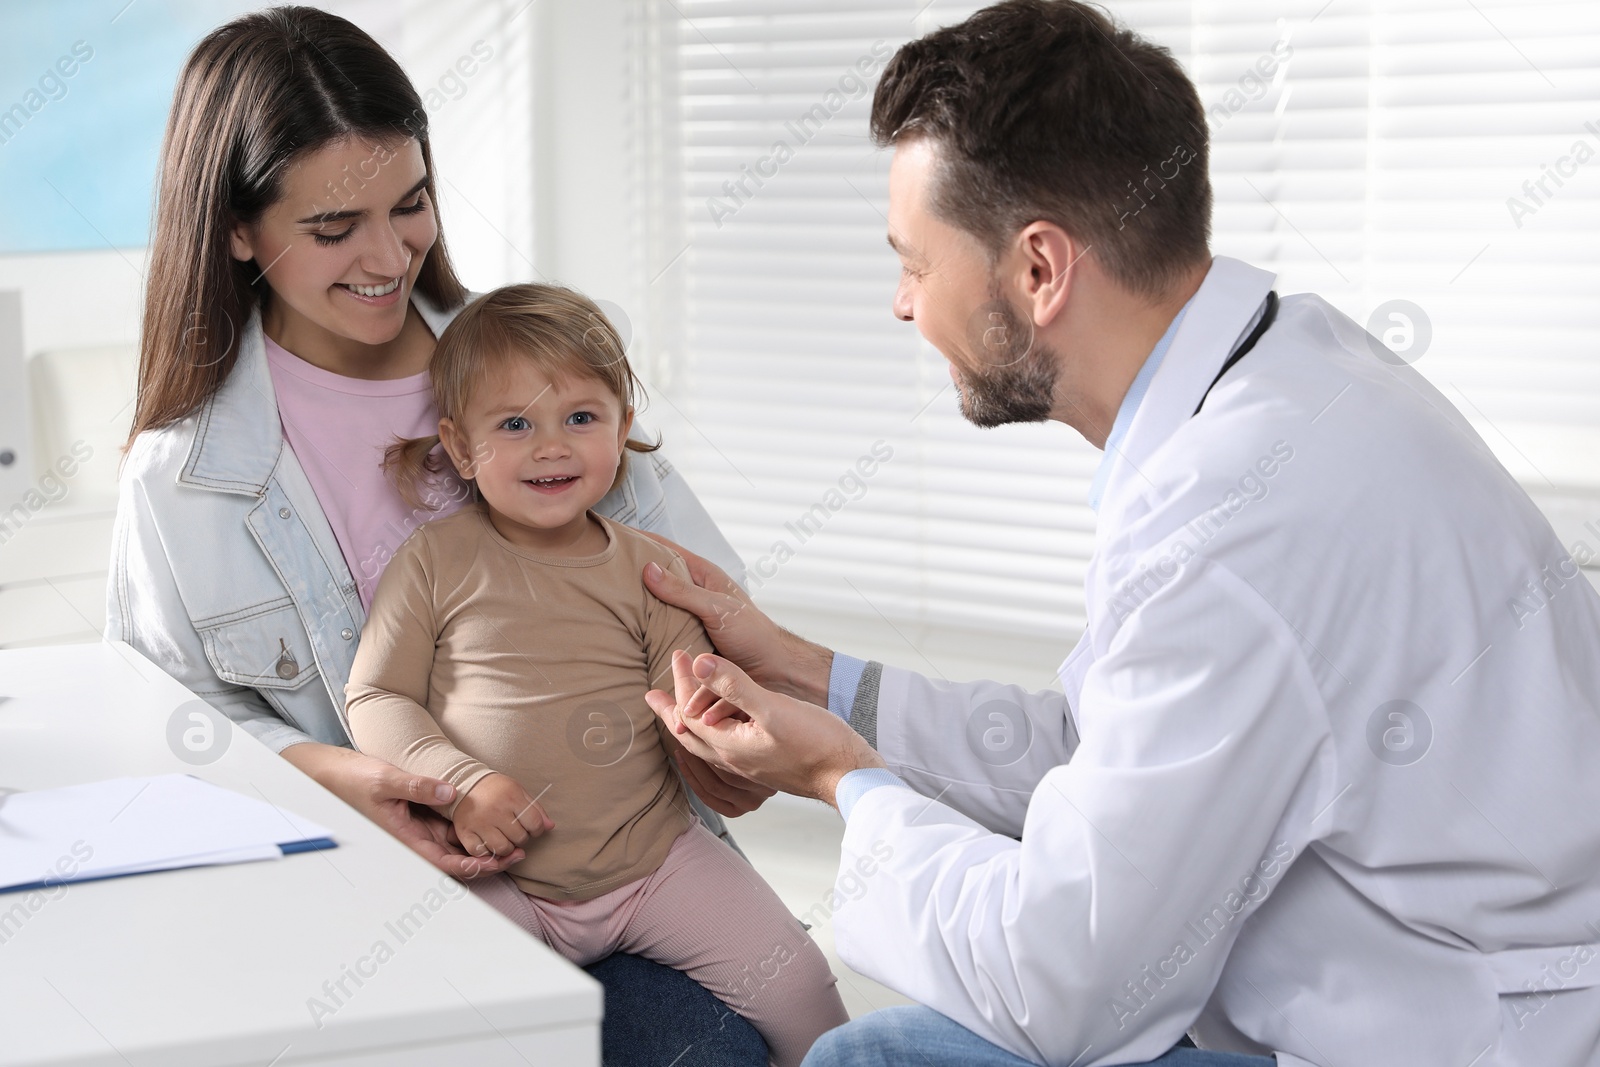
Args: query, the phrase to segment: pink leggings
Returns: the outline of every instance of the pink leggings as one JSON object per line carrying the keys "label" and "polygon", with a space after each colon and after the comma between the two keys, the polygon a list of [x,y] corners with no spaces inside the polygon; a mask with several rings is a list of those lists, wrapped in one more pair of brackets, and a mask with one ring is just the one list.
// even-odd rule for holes
{"label": "pink leggings", "polygon": [[505,873],[466,883],[470,889],[496,909],[580,967],[618,951],[638,955],[685,972],[750,1022],[765,1039],[776,1067],[796,1067],[819,1035],[849,1021],[826,958],[768,885],[741,856],[697,821],[672,844],[663,864],[653,874],[589,900],[558,902],[524,894]]}

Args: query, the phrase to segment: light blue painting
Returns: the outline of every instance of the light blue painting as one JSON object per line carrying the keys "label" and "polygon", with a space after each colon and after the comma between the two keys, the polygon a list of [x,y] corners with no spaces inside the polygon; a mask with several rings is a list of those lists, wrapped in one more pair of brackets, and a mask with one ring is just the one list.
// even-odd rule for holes
{"label": "light blue painting", "polygon": [[195,0],[0,0],[0,205],[0,253],[143,247],[147,242],[159,148],[178,71],[190,50],[206,33],[239,12],[262,5]]}

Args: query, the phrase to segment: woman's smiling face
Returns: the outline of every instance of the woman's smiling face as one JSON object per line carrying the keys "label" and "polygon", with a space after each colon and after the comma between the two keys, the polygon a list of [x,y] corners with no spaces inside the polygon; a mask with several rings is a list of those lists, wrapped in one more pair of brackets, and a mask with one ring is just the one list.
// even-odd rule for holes
{"label": "woman's smiling face", "polygon": [[405,323],[411,290],[439,231],[434,208],[424,187],[428,177],[420,146],[415,139],[380,143],[359,135],[298,157],[284,173],[281,196],[254,225],[237,224],[229,236],[233,258],[254,261],[272,289],[269,335],[295,352],[290,337],[304,343],[342,340],[377,346],[396,339]]}

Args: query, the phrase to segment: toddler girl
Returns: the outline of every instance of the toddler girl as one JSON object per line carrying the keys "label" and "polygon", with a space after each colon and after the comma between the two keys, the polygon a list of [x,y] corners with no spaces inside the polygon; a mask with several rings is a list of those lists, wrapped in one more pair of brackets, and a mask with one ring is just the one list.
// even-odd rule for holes
{"label": "toddler girl", "polygon": [[673,649],[699,654],[712,648],[697,617],[656,600],[642,585],[641,570],[649,560],[687,575],[682,558],[645,536],[590,510],[622,479],[627,452],[655,447],[628,438],[637,385],[614,329],[594,304],[571,290],[532,284],[504,287],[475,300],[440,336],[430,369],[440,415],[439,437],[401,442],[389,450],[388,467],[413,504],[431,484],[452,476],[434,450],[437,444],[480,499],[454,515],[425,524],[399,549],[378,585],[347,688],[348,729],[357,746],[411,772],[445,778],[459,789],[457,802],[442,807],[467,851],[504,856],[523,846],[527,856],[502,874],[472,882],[470,887],[518,924],[580,966],[624,950],[684,971],[757,1027],[778,1065],[797,1065],[818,1035],[848,1020],[826,959],[750,865],[694,817],[668,755],[675,742],[644,702],[647,689],[669,684]]}

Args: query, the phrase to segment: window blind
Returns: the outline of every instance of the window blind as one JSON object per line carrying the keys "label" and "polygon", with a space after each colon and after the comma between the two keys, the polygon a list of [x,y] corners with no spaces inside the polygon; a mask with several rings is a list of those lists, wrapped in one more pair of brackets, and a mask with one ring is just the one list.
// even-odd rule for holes
{"label": "window blind", "polygon": [[[932,630],[995,647],[1041,640],[1063,650],[1084,625],[1082,575],[1093,545],[1094,517],[1084,502],[1100,453],[1060,425],[975,429],[961,419],[943,358],[889,312],[899,264],[884,244],[888,156],[867,141],[871,86],[893,48],[980,6],[819,0],[641,0],[632,8],[641,226],[637,267],[648,298],[641,347],[673,454],[751,569],[751,585],[765,607],[885,625],[915,650]],[[1126,1],[1107,5],[1116,19],[1173,50],[1197,84],[1212,137],[1213,249],[1279,272],[1279,292],[1315,291],[1389,340],[1457,404],[1525,484],[1590,500],[1600,483],[1600,387],[1597,231],[1600,227],[1600,143],[1600,9],[1580,3],[1282,3]]]}

